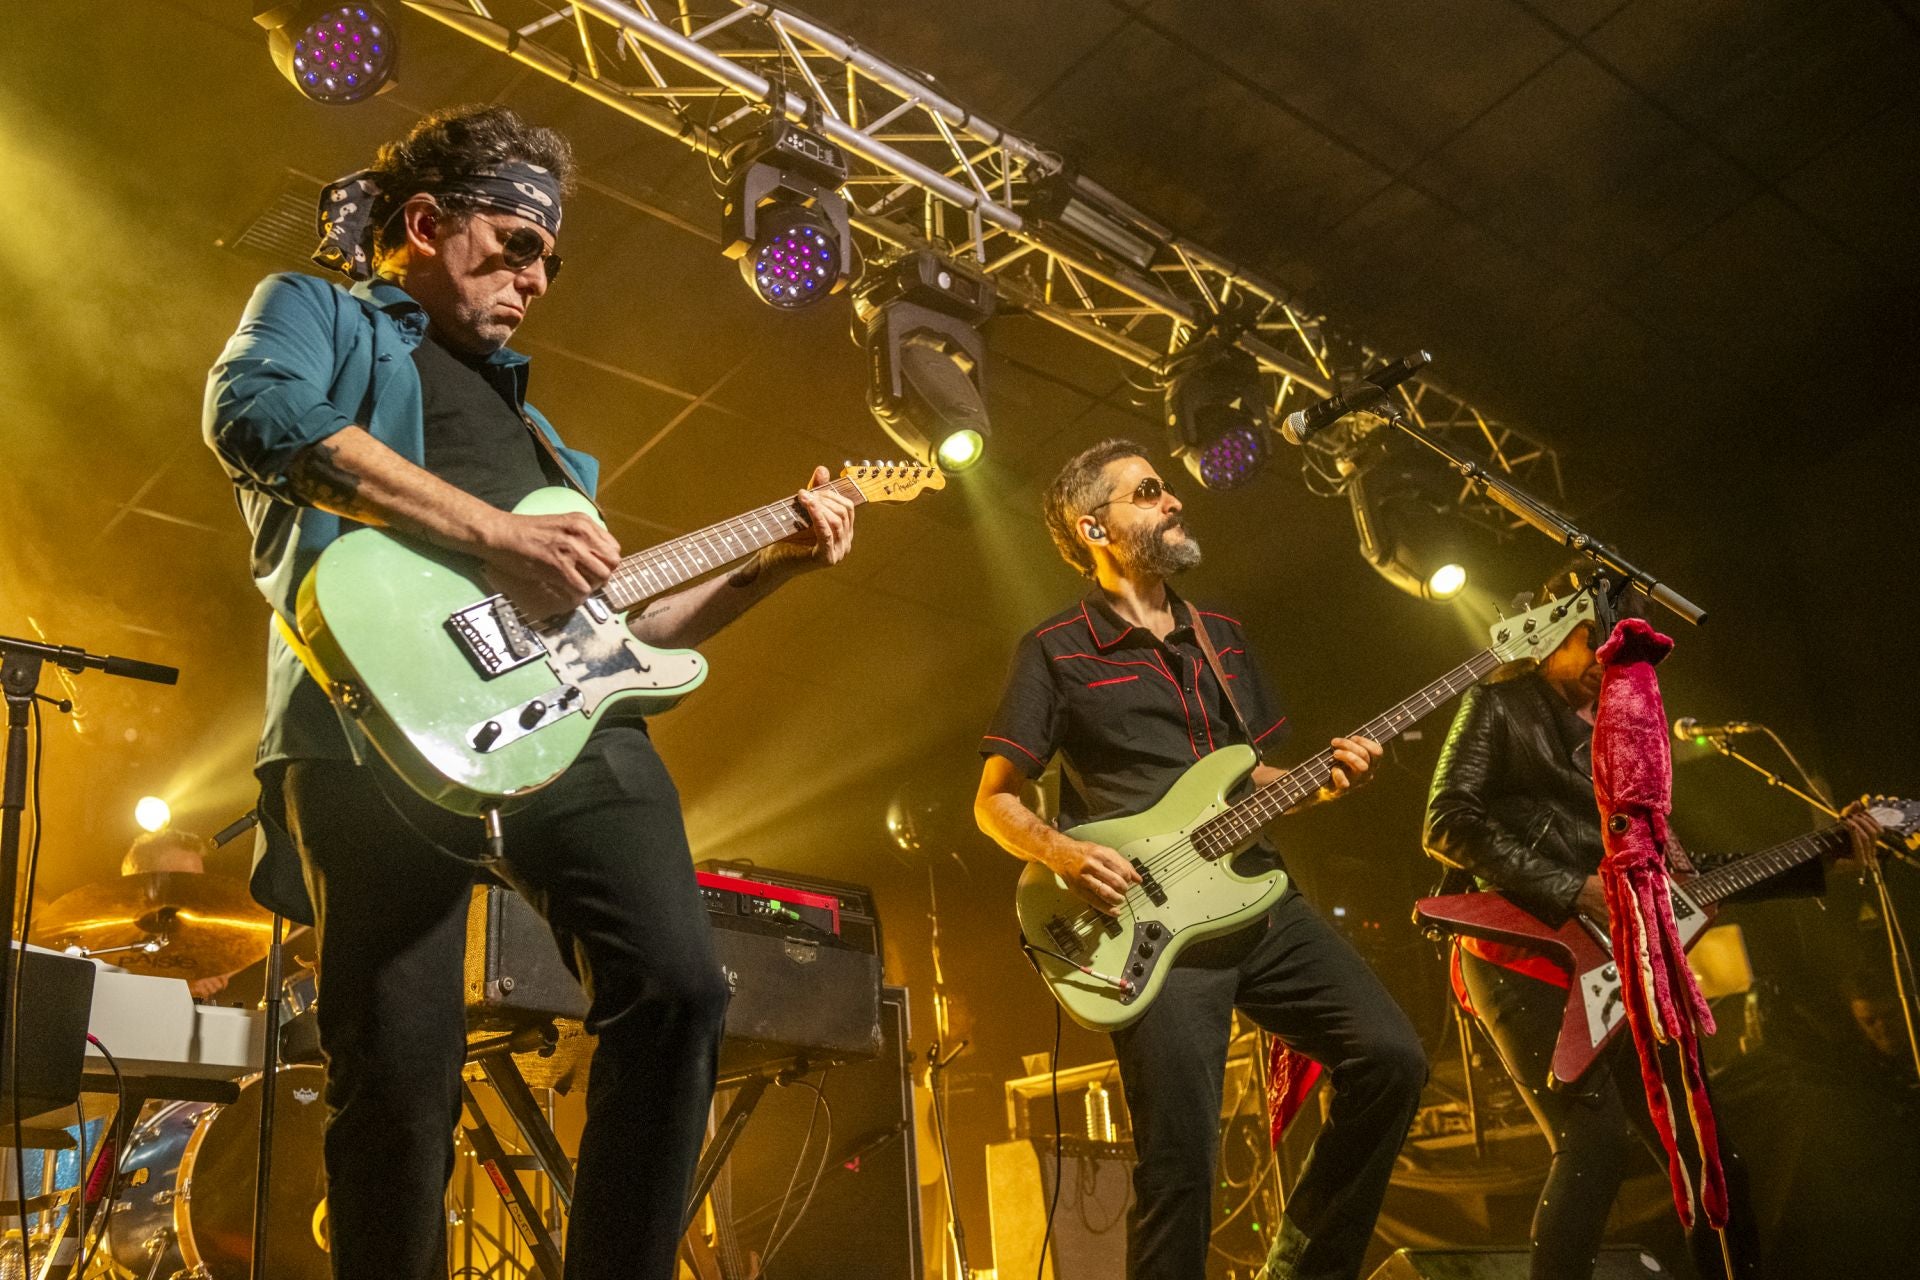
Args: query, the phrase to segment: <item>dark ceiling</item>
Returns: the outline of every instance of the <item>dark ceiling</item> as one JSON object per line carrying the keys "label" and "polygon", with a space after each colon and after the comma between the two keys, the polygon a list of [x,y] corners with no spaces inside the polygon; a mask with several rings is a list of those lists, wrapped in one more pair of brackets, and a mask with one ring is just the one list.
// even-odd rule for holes
{"label": "dark ceiling", "polygon": [[[1920,731],[1914,726],[1913,341],[1920,216],[1920,5],[1858,0],[1403,0],[1242,5],[1095,0],[815,3],[813,14],[885,56],[933,75],[952,97],[1068,155],[1103,186],[1271,278],[1381,351],[1431,348],[1445,384],[1560,449],[1572,509],[1714,611],[1668,666],[1675,713],[1769,719],[1845,790],[1920,788]],[[356,110],[310,106],[281,81],[239,0],[155,0],[103,10],[14,5],[0,53],[0,146],[9,303],[0,313],[6,469],[0,475],[0,629],[180,665],[176,690],[81,678],[79,724],[49,723],[44,891],[112,874],[140,793],[169,794],[190,826],[213,829],[246,807],[267,614],[246,577],[246,541],[225,483],[196,436],[203,377],[259,275],[298,264],[227,247],[295,170],[313,180],[352,170],[429,108],[498,99],[573,136],[588,180],[567,214],[568,277],[536,308],[518,343],[535,358],[532,397],[575,443],[602,456],[615,533],[634,548],[773,498],[819,462],[884,455],[842,302],[788,316],[755,304],[716,247],[717,208],[702,163],[673,143],[410,14],[398,90]],[[978,981],[1009,994],[992,1052],[1043,1049],[1049,1023],[1002,932],[1011,867],[966,822],[975,746],[1015,635],[1078,592],[1039,530],[1036,495],[1062,458],[1105,434],[1157,439],[1116,361],[1035,320],[994,321],[989,462],[910,508],[866,510],[851,563],[791,587],[710,647],[714,678],[655,729],[684,793],[695,846],[883,885],[899,977],[925,980],[923,867],[891,854],[880,817],[902,786],[940,807],[967,871],[953,871]],[[1289,759],[1459,660],[1484,613],[1556,561],[1531,534],[1481,564],[1466,604],[1438,609],[1397,594],[1360,563],[1345,504],[1311,497],[1287,464],[1242,493],[1197,495],[1189,512],[1210,556],[1192,588],[1246,616],[1301,729]],[[1302,880],[1363,898],[1395,929],[1426,875],[1415,844],[1432,731],[1366,800],[1298,820]],[[1803,822],[1725,763],[1688,761],[1696,818],[1723,845]]]}

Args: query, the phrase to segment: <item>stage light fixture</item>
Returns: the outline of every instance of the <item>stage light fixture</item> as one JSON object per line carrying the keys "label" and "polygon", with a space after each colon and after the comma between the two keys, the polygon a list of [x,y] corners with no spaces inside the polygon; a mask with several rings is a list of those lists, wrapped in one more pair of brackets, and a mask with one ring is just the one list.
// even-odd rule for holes
{"label": "stage light fixture", "polygon": [[[1411,509],[1408,490],[1389,488],[1387,501],[1370,494],[1368,476],[1356,473],[1345,482],[1363,559],[1385,580],[1403,592],[1420,599],[1442,602],[1457,598],[1467,585],[1468,572],[1462,563],[1436,552],[1436,547],[1451,547],[1458,538],[1449,538],[1442,527],[1444,522],[1431,510]],[[1393,508],[1383,516],[1382,506]],[[1414,544],[1427,548],[1425,555]]]}
{"label": "stage light fixture", "polygon": [[140,799],[136,804],[134,812],[135,821],[142,829],[150,833],[161,831],[169,825],[171,820],[170,806],[164,799],[154,796],[147,796]]}
{"label": "stage light fixture", "polygon": [[1428,576],[1425,586],[1426,598],[1445,601],[1456,596],[1466,587],[1468,579],[1467,569],[1456,563],[1447,563],[1439,566]]}
{"label": "stage light fixture", "polygon": [[908,253],[866,272],[855,291],[855,336],[866,352],[869,374],[868,406],[884,430],[908,456],[957,472],[975,465],[984,454],[990,430],[984,392],[985,341],[977,327],[993,314],[995,295],[990,279],[925,250]]}
{"label": "stage light fixture", "polygon": [[1175,357],[1167,377],[1164,414],[1169,449],[1207,489],[1231,490],[1250,482],[1268,461],[1272,424],[1272,407],[1266,382],[1252,356],[1214,335],[1187,347]]}
{"label": "stage light fixture", "polygon": [[777,119],[753,138],[741,144],[728,157],[729,176],[722,217],[723,254],[739,261],[743,277],[761,300],[779,309],[794,310],[814,305],[846,286],[852,266],[852,242],[845,201],[837,189],[846,179],[846,159],[839,146],[799,125]]}
{"label": "stage light fixture", "polygon": [[1027,213],[1068,231],[1106,255],[1143,272],[1149,271],[1162,246],[1161,239],[1166,233],[1137,221],[1139,215],[1106,207],[1113,198],[1102,191],[1098,196],[1069,168],[1032,182],[1026,194]]}
{"label": "stage light fixture", "polygon": [[269,52],[276,66],[295,88],[312,101],[328,105],[356,104],[393,87],[398,55],[398,27],[383,7],[373,3],[335,4],[309,3],[254,4],[254,20],[269,32]]}

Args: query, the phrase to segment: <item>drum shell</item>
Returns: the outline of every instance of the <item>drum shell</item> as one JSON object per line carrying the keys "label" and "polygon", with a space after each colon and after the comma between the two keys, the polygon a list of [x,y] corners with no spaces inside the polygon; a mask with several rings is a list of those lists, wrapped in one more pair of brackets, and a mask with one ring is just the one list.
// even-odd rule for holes
{"label": "drum shell", "polygon": [[[153,1261],[148,1241],[164,1237],[169,1257],[156,1274],[170,1277],[176,1270],[204,1280],[247,1280],[251,1273],[252,1225],[262,1078],[243,1080],[239,1099],[230,1105],[174,1103],[160,1109],[137,1130],[123,1167],[122,1179],[148,1173],[135,1195],[122,1194],[113,1225],[111,1246],[115,1261],[138,1277],[147,1275]],[[272,1196],[269,1214],[268,1256],[274,1280],[329,1280],[330,1266],[324,1243],[323,1069],[297,1065],[279,1071],[275,1101]]]}

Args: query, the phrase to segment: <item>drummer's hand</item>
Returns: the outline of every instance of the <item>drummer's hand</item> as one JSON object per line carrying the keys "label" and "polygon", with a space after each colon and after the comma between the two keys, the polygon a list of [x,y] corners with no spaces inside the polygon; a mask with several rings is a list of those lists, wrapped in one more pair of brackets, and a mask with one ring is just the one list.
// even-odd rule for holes
{"label": "drummer's hand", "polygon": [[210,999],[223,991],[227,987],[230,975],[221,975],[189,981],[190,996],[197,1000]]}

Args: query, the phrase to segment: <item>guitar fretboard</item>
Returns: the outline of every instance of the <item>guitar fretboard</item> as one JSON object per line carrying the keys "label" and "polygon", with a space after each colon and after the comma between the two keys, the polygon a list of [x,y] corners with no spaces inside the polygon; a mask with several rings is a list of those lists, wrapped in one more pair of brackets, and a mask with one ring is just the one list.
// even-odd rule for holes
{"label": "guitar fretboard", "polygon": [[[810,527],[809,521],[797,497],[788,497],[622,559],[600,594],[612,611],[620,612],[700,576],[739,561],[762,548],[784,540]],[[823,486],[857,505],[866,500],[855,481],[843,477]]]}
{"label": "guitar fretboard", "polygon": [[[1232,853],[1281,813],[1303,802],[1329,783],[1336,760],[1330,747],[1192,830],[1194,847],[1206,857],[1217,858]],[[1483,679],[1504,661],[1493,648],[1482,651],[1354,732],[1385,744],[1472,685]]]}
{"label": "guitar fretboard", "polygon": [[1758,884],[1804,863],[1828,854],[1839,852],[1850,843],[1848,828],[1842,824],[1836,824],[1766,849],[1700,875],[1685,885],[1687,894],[1699,903],[1711,903]]}

